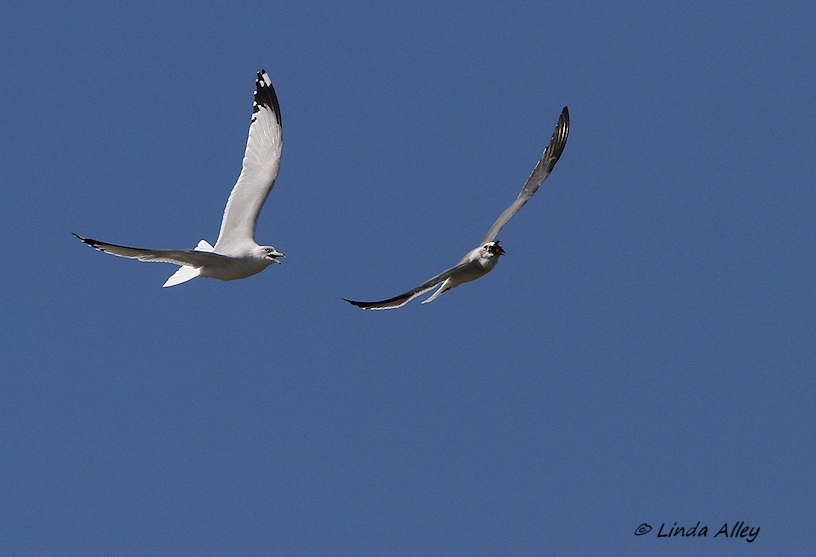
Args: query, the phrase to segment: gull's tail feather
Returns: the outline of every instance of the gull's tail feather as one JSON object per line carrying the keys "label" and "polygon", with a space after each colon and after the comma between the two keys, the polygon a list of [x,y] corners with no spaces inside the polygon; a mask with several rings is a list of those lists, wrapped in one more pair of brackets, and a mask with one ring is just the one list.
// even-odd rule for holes
{"label": "gull's tail feather", "polygon": [[212,252],[214,251],[214,247],[205,240],[202,239],[194,249],[196,251],[208,252]]}
{"label": "gull's tail feather", "polygon": [[450,279],[447,279],[431,296],[421,303],[424,304],[431,302],[437,298],[443,293],[451,288],[449,285]]}
{"label": "gull's tail feather", "polygon": [[[163,287],[169,287],[184,283],[199,276],[201,268],[183,265],[172,275],[171,275],[163,285]],[[205,240],[201,240],[194,249],[195,251],[210,252],[214,250],[213,246]]]}
{"label": "gull's tail feather", "polygon": [[188,266],[182,266],[172,275],[171,275],[163,285],[163,287],[171,287],[191,280],[199,276],[200,268]]}

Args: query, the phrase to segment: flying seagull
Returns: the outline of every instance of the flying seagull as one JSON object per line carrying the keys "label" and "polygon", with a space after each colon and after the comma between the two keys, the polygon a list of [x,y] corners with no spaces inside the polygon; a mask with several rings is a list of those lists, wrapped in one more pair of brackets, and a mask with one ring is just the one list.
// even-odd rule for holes
{"label": "flying seagull", "polygon": [[241,173],[227,201],[218,238],[214,246],[202,239],[193,250],[141,249],[110,244],[74,234],[80,240],[102,252],[143,261],[172,263],[181,266],[162,286],[169,287],[183,283],[199,276],[227,280],[242,279],[261,272],[273,263],[282,263],[277,258],[285,255],[270,246],[261,246],[256,243],[254,236],[259,214],[274,184],[279,168],[282,149],[282,130],[279,103],[267,71],[261,70],[257,75],[252,115]]}
{"label": "flying seagull", "polygon": [[400,308],[414,298],[440,285],[436,292],[421,303],[431,302],[445,292],[461,284],[477,279],[491,271],[505,252],[496,238],[500,231],[519,210],[533,195],[551,172],[565,148],[569,132],[569,115],[568,108],[564,107],[550,141],[542,156],[515,201],[496,220],[479,246],[467,253],[457,265],[433,277],[414,289],[389,299],[373,302],[362,302],[343,299],[348,302],[363,309],[381,310]]}

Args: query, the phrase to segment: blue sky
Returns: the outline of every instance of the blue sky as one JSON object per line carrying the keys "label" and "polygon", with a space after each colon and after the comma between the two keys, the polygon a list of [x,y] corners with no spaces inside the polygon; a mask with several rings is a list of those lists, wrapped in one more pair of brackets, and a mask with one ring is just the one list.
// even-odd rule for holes
{"label": "blue sky", "polygon": [[[4,243],[0,362],[0,551],[10,555],[804,555],[816,545],[812,520],[816,495],[814,227],[816,8],[806,3],[622,3],[254,3],[10,3],[0,6],[0,146]],[[168,290],[160,286],[175,268],[103,256],[76,241],[71,232],[125,245],[192,248],[200,239],[215,240],[226,198],[239,172],[250,117],[254,75],[267,69],[280,99],[284,130],[282,170],[258,224],[257,239],[288,254],[283,265],[232,283],[200,279]],[[499,236],[507,252],[494,272],[422,306],[418,300],[394,312],[363,312],[340,299],[378,299],[399,294],[455,263],[514,199],[546,144],[564,104],[572,117],[570,141],[552,176]],[[657,538],[660,525],[692,527],[709,526],[706,538]],[[713,535],[738,521],[761,529],[753,543]],[[634,536],[642,522],[654,531]]]}

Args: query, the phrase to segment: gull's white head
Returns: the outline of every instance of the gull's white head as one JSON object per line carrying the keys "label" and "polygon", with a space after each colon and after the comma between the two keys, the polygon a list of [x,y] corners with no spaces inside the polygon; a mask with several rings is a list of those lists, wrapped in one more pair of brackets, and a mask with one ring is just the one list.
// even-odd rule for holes
{"label": "gull's white head", "polygon": [[500,256],[505,254],[504,249],[500,245],[500,241],[492,241],[483,245],[481,249],[483,257],[490,259],[491,258]]}
{"label": "gull's white head", "polygon": [[491,270],[498,262],[499,257],[505,253],[504,249],[499,245],[499,241],[491,241],[485,243],[469,252],[462,261],[467,260],[472,262],[476,262],[487,271]]}
{"label": "gull's white head", "polygon": [[262,259],[270,263],[274,262],[280,264],[283,263],[276,258],[280,257],[285,257],[285,254],[281,253],[271,246],[257,246],[253,251],[253,256],[259,259]]}

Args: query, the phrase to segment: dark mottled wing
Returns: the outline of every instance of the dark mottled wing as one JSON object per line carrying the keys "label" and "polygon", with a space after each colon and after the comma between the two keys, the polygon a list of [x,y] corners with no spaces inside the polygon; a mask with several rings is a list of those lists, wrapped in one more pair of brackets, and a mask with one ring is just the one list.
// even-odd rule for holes
{"label": "dark mottled wing", "polygon": [[403,294],[384,300],[373,302],[362,302],[349,300],[344,298],[344,300],[355,306],[365,309],[379,310],[400,308],[414,298],[432,289],[444,281],[459,270],[469,265],[469,262],[460,262],[459,264],[439,274],[428,280],[421,285]]}
{"label": "dark mottled wing", "polygon": [[482,242],[482,244],[495,240],[500,231],[516,213],[533,195],[549,175],[564,150],[568,138],[570,122],[568,108],[564,107],[550,141],[542,156],[515,201],[503,212],[490,229]]}
{"label": "dark mottled wing", "polygon": [[219,253],[229,253],[231,246],[243,246],[247,241],[253,242],[257,221],[262,208],[274,184],[279,168],[282,149],[282,133],[280,109],[277,97],[268,74],[263,70],[257,74],[253,106],[253,113],[241,173],[229,197],[223,217],[216,248]]}
{"label": "dark mottled wing", "polygon": [[133,248],[106,243],[74,234],[80,240],[86,244],[100,251],[122,257],[131,258],[147,262],[161,262],[198,267],[229,259],[215,253],[191,250],[168,250]]}

